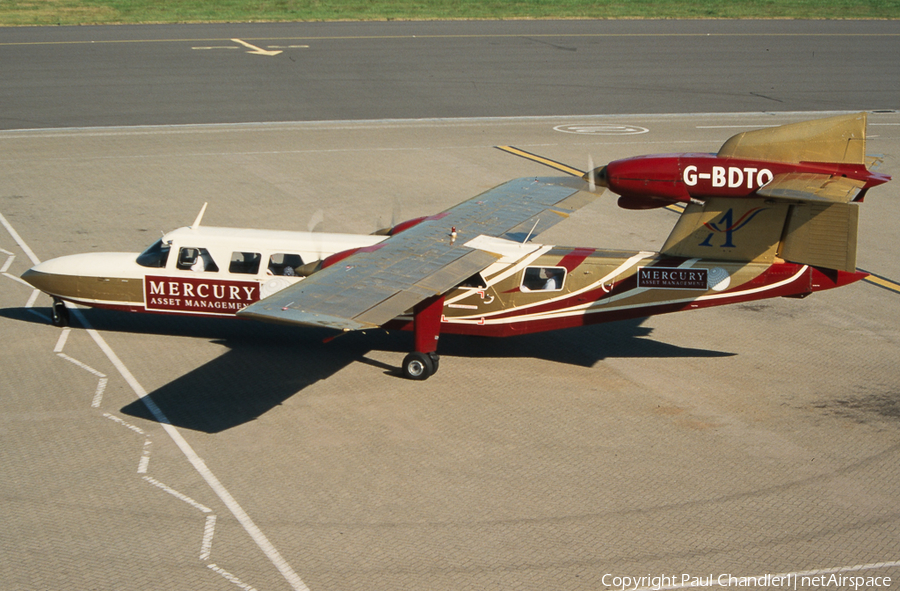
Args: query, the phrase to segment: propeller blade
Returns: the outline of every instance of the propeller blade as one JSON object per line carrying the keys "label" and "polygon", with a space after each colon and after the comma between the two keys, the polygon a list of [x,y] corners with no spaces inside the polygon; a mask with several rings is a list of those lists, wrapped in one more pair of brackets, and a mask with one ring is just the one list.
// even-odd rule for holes
{"label": "propeller blade", "polygon": [[596,183],[595,178],[593,173],[594,169],[594,164],[591,154],[588,155],[587,179],[589,187],[589,191],[592,193],[596,193]]}
{"label": "propeller blade", "polygon": [[316,226],[321,223],[324,219],[324,214],[322,209],[317,210],[311,217],[308,224],[308,231],[313,232]]}

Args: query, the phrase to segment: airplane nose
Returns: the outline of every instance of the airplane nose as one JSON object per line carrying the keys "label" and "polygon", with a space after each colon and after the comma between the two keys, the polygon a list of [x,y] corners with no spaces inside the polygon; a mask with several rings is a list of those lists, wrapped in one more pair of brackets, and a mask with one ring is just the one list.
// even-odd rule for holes
{"label": "airplane nose", "polygon": [[603,166],[589,171],[583,175],[583,181],[592,182],[597,186],[607,188],[609,187],[608,182],[608,175],[607,166]]}
{"label": "airplane nose", "polygon": [[24,272],[21,277],[25,281],[37,289],[50,295],[59,296],[75,296],[78,292],[77,277],[68,275],[47,272],[40,267],[44,264],[39,264]]}
{"label": "airplane nose", "polygon": [[88,253],[86,254],[70,255],[42,262],[23,273],[22,279],[39,290],[49,295],[75,301],[86,300],[125,300],[129,301],[142,299],[142,268],[135,263],[137,253]]}

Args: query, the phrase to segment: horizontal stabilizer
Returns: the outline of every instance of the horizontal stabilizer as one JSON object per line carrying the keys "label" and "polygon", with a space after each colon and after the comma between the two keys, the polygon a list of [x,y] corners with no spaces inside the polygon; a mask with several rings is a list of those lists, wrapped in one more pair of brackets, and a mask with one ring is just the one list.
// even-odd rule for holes
{"label": "horizontal stabilizer", "polygon": [[853,200],[865,186],[866,182],[835,175],[804,173],[788,173],[778,175],[771,181],[756,191],[758,195],[769,198],[819,202],[828,203],[847,203]]}

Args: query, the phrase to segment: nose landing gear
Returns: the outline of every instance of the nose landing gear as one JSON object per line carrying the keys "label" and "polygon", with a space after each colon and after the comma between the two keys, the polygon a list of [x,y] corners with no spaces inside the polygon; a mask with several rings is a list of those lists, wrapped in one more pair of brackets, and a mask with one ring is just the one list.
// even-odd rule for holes
{"label": "nose landing gear", "polygon": [[69,326],[70,322],[69,312],[68,309],[63,301],[57,298],[53,298],[51,309],[51,321],[54,326],[61,327],[65,327]]}

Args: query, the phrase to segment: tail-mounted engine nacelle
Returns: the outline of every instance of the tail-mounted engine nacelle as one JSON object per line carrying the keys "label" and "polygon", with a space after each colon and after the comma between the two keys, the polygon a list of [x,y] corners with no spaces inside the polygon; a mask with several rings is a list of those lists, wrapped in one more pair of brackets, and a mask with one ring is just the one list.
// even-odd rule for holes
{"label": "tail-mounted engine nacelle", "polygon": [[864,166],[842,164],[773,162],[721,157],[714,154],[673,154],[642,156],[614,161],[585,175],[584,179],[607,188],[620,196],[618,204],[625,209],[645,209],[665,206],[675,202],[689,202],[692,198],[702,200],[714,197],[727,197],[738,198],[751,196],[760,188],[774,179],[777,174],[796,173],[836,174],[864,180],[872,177]]}

